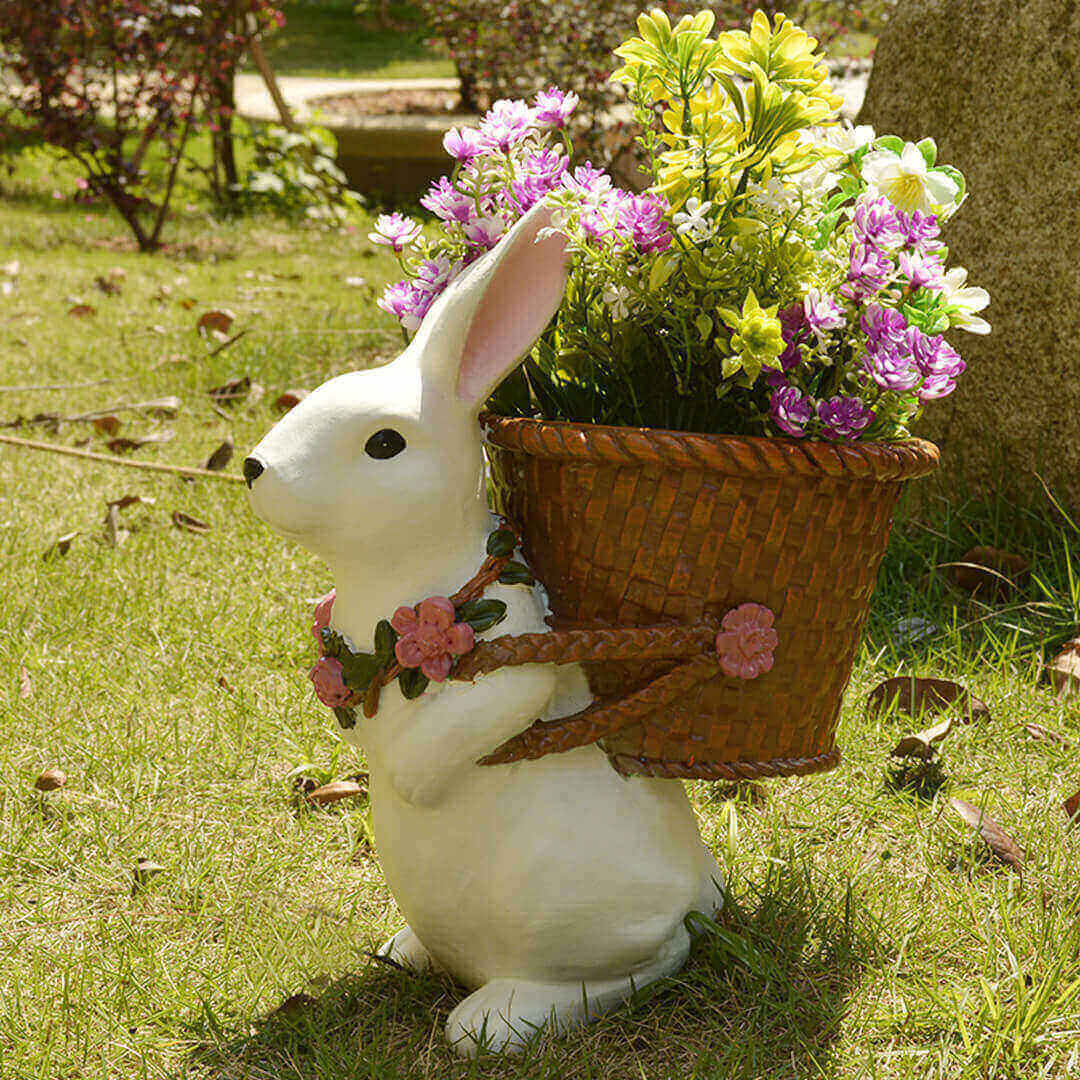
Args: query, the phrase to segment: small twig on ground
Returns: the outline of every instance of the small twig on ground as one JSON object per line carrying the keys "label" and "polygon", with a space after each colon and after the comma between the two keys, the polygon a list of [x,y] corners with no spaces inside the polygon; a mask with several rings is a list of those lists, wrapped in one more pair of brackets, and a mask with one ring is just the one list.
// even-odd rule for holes
{"label": "small twig on ground", "polygon": [[206,354],[206,358],[214,357],[248,333],[248,329],[243,329],[232,337],[222,342]]}
{"label": "small twig on ground", "polygon": [[180,476],[197,477],[241,483],[245,482],[241,475],[211,471],[201,468],[179,466],[162,463],[131,460],[60,445],[4,435],[0,435],[0,442],[29,449],[53,452],[68,456],[92,460],[108,464],[148,471],[162,472]]}

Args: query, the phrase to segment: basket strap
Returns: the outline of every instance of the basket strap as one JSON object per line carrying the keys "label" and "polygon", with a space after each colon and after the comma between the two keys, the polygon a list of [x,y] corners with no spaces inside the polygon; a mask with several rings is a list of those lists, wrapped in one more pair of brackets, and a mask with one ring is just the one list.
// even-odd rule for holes
{"label": "basket strap", "polygon": [[489,673],[501,667],[535,663],[564,664],[595,661],[685,659],[707,652],[713,644],[717,631],[716,625],[701,623],[695,625],[665,624],[644,627],[576,629],[518,635],[505,635],[479,644],[459,660],[451,677],[456,680],[472,681],[476,676]]}
{"label": "basket strap", "polygon": [[503,743],[492,752],[478,761],[479,765],[497,765],[523,760],[533,760],[550,753],[563,752],[598,741],[645,717],[715,675],[717,668],[716,656],[700,655],[658,678],[636,693],[615,701],[596,703],[575,714],[555,720],[537,720],[527,729]]}

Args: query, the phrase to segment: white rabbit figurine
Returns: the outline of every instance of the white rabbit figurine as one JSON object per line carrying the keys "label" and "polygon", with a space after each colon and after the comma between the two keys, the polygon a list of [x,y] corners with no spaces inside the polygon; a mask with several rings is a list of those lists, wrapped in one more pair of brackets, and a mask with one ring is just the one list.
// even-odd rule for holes
{"label": "white rabbit figurine", "polygon": [[[344,733],[366,751],[376,836],[386,880],[408,925],[383,946],[384,954],[417,971],[437,964],[472,992],[451,1012],[445,1033],[459,1054],[472,1055],[481,1047],[517,1051],[543,1025],[565,1030],[618,1005],[643,986],[680,969],[691,944],[683,919],[692,909],[712,913],[721,903],[719,867],[703,845],[681,781],[619,776],[596,745],[513,764],[479,767],[477,760],[536,720],[573,714],[592,700],[579,666],[529,665],[503,668],[469,682],[433,682],[421,696],[408,701],[394,682],[383,690],[379,712]],[[281,534],[302,544],[331,566],[337,583],[332,626],[359,650],[372,651],[376,622],[429,596],[448,596],[477,573],[496,522],[488,512],[478,413],[488,395],[533,344],[562,300],[568,271],[564,241],[558,234],[537,235],[551,224],[550,211],[538,206],[440,296],[407,349],[386,367],[341,375],[320,386],[276,425],[244,462],[255,512]],[[495,584],[484,595],[506,603],[508,617],[487,635],[546,632],[543,594],[528,586]]]}

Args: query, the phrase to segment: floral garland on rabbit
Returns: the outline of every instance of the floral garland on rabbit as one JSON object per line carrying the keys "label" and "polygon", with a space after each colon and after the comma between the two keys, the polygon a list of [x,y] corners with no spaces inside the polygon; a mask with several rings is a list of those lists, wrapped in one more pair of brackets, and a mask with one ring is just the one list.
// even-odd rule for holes
{"label": "floral garland on rabbit", "polygon": [[382,688],[396,679],[406,700],[421,696],[432,681],[443,682],[450,676],[458,658],[470,652],[476,644],[476,635],[500,623],[506,616],[506,603],[481,597],[485,588],[493,583],[534,585],[534,577],[526,565],[511,558],[520,541],[515,531],[505,523],[487,538],[487,557],[477,574],[452,597],[432,596],[412,607],[400,606],[389,620],[380,620],[375,629],[375,653],[355,651],[347,639],[329,627],[336,591],[332,590],[316,603],[312,631],[321,654],[309,673],[318,699],[334,711],[342,728],[355,727],[354,705],[362,703],[366,717],[376,713]]}
{"label": "floral garland on rabbit", "polygon": [[[405,699],[420,697],[432,681],[443,683],[453,674],[461,658],[472,652],[477,644],[476,635],[500,623],[506,616],[506,603],[481,597],[491,583],[534,585],[535,579],[526,564],[511,559],[520,542],[515,530],[505,523],[487,538],[487,557],[477,574],[452,597],[432,596],[413,606],[399,606],[390,620],[380,620],[375,629],[375,653],[356,652],[346,638],[329,627],[336,591],[332,590],[317,602],[312,630],[321,654],[309,674],[319,700],[332,709],[343,728],[355,727],[354,705],[362,702],[365,716],[371,718],[377,711],[382,688],[396,679]],[[754,679],[772,669],[778,640],[772,610],[757,603],[743,603],[725,614],[710,644],[722,671],[731,678]]]}

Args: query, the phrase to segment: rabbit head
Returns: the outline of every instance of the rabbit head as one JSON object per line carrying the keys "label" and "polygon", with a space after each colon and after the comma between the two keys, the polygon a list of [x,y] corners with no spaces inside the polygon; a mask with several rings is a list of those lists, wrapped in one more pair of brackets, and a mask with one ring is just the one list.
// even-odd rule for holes
{"label": "rabbit head", "polygon": [[324,383],[291,411],[257,445],[243,464],[253,510],[275,530],[297,541],[333,567],[392,564],[400,551],[417,543],[447,550],[487,524],[482,449],[477,417],[484,400],[541,334],[563,297],[568,269],[564,238],[555,233],[538,240],[539,231],[551,225],[551,209],[537,206],[520,220],[496,248],[472,265],[436,301],[409,347],[391,363],[377,369],[343,374]]}

